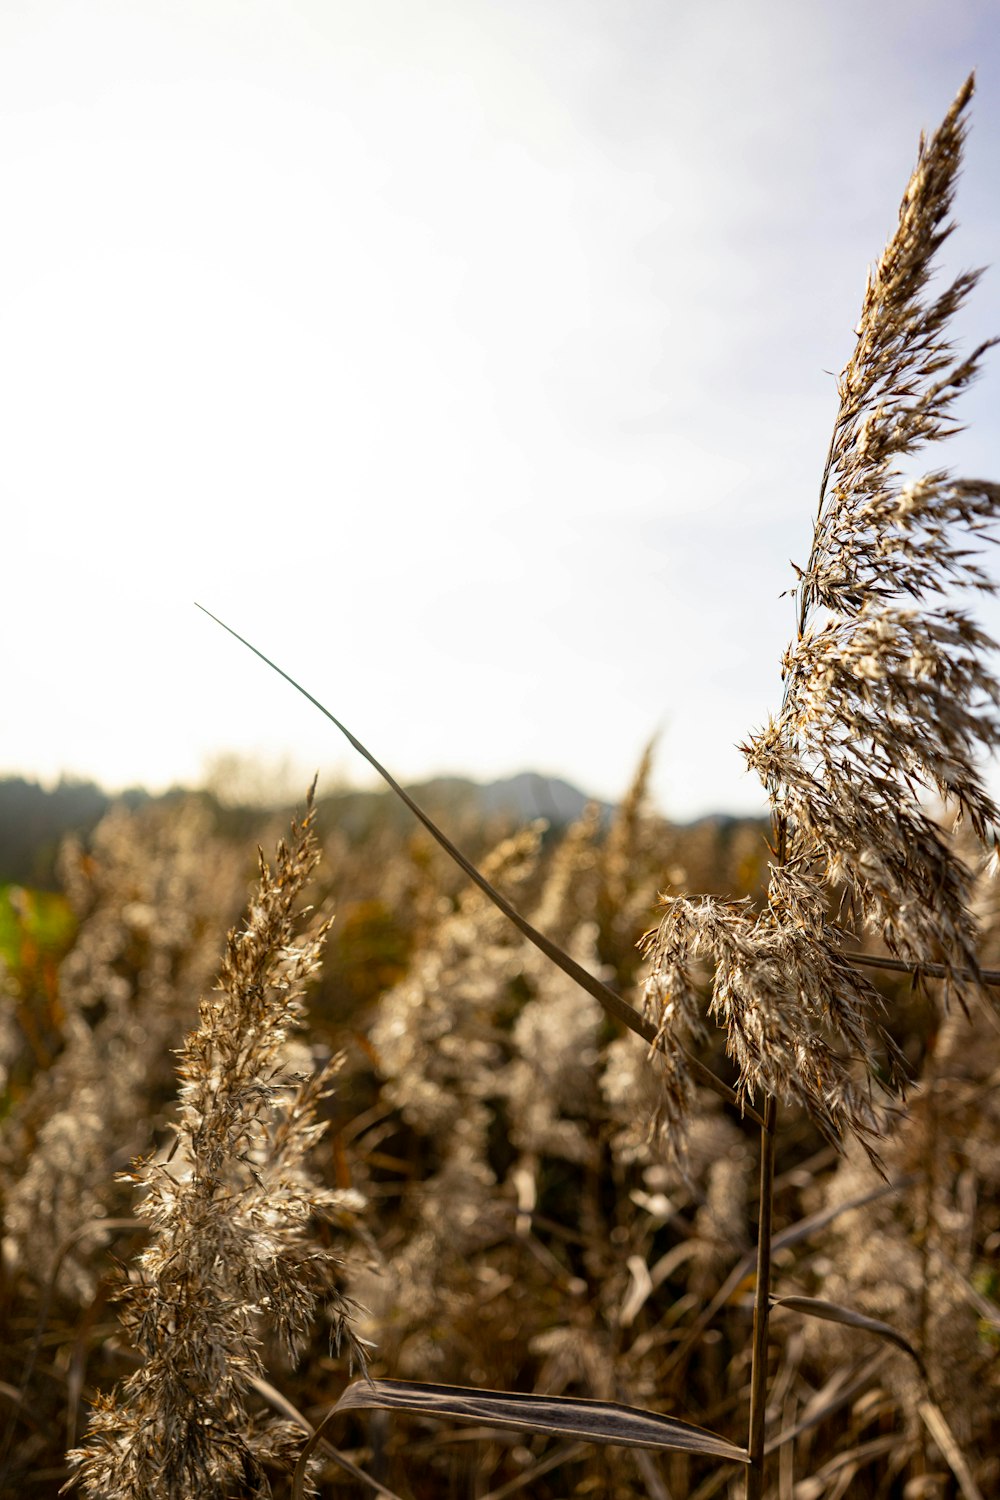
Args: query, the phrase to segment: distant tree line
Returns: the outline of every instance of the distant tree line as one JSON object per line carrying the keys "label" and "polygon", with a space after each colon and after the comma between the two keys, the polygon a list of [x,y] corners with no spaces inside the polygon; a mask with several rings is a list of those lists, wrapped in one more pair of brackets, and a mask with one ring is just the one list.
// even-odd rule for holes
{"label": "distant tree line", "polygon": [[[112,798],[96,784],[88,781],[62,780],[51,790],[23,777],[12,776],[0,780],[0,884],[12,882],[53,890],[58,884],[55,872],[56,858],[61,841],[68,833],[89,834],[108,810]],[[134,807],[147,799],[147,793],[138,790],[125,793],[123,799]]]}

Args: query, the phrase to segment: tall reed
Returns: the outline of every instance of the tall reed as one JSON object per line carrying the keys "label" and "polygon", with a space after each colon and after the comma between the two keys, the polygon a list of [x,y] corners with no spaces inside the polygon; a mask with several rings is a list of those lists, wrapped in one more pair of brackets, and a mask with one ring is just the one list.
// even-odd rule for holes
{"label": "tall reed", "polygon": [[[704,1027],[691,965],[704,956],[715,969],[709,1015],[725,1028],[741,1096],[764,1099],[748,1496],[755,1500],[763,1490],[766,1331],[769,1311],[771,1210],[777,1101],[802,1106],[831,1141],[850,1131],[878,1163],[886,1094],[905,1081],[878,993],[851,961],[845,928],[877,932],[890,953],[915,969],[937,960],[944,965],[944,992],[968,1005],[979,993],[978,935],[971,904],[973,875],[927,802],[931,794],[992,845],[1000,814],[983,781],[982,759],[1000,743],[1000,690],[988,657],[995,645],[955,600],[962,590],[993,591],[979,551],[1000,514],[1000,484],[954,477],[943,468],[906,478],[905,461],[954,430],[953,406],[995,338],[956,358],[947,330],[981,273],[964,273],[936,296],[928,291],[935,256],[947,236],[973,84],[969,77],[931,141],[924,139],[900,208],[898,227],[868,278],[853,354],[839,380],[837,411],[808,562],[797,573],[797,630],[782,662],[784,694],[781,710],[744,748],[766,788],[772,806],[775,856],[766,903],[761,910],[711,899],[670,898],[648,948],[652,964],[646,997],[670,1063],[667,1107],[673,1128],[681,1132],[691,1089],[681,1044]],[[831,890],[840,898],[841,921],[828,917]]]}
{"label": "tall reed", "polygon": [[98,1398],[84,1446],[70,1456],[85,1493],[99,1500],[194,1500],[239,1493],[268,1494],[267,1468],[282,1468],[300,1440],[295,1424],[252,1421],[246,1401],[251,1382],[264,1374],[260,1340],[270,1333],[294,1355],[320,1307],[326,1309],[338,1347],[343,1337],[356,1359],[364,1356],[335,1279],[336,1258],[316,1243],[310,1222],[337,1207],[341,1198],[311,1178],[305,1157],[323,1129],[315,1116],[336,1065],[301,1075],[289,1055],[290,1036],[302,1024],[304,987],[317,970],[329,923],[309,922],[300,895],[319,858],[311,803],[290,844],[279,843],[273,872],[261,856],[259,883],[243,924],[230,932],[216,992],[201,1002],[200,1020],[179,1051],[180,1107],[174,1146],[166,1157],[140,1161],[128,1177],[141,1191],[137,1212],[150,1226],[151,1240],[120,1289],[121,1320],[143,1362],[113,1393]]}

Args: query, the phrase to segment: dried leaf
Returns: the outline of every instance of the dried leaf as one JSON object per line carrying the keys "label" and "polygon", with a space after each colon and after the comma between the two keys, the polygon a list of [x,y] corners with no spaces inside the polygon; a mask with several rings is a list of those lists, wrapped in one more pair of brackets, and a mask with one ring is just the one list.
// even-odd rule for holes
{"label": "dried leaf", "polygon": [[306,1461],[327,1424],[336,1416],[350,1410],[370,1408],[399,1410],[439,1419],[473,1423],[563,1437],[582,1438],[590,1442],[702,1454],[727,1462],[748,1463],[748,1451],[708,1431],[675,1418],[610,1402],[532,1394],[522,1394],[430,1383],[383,1380],[358,1380],[347,1387],[303,1451],[296,1470],[293,1495],[299,1500]]}
{"label": "dried leaf", "polygon": [[838,1323],[870,1333],[889,1341],[911,1356],[917,1364],[922,1376],[926,1379],[926,1369],[921,1355],[907,1339],[890,1325],[844,1306],[820,1299],[794,1296],[771,1297],[771,1307],[782,1307],[824,1320]]}

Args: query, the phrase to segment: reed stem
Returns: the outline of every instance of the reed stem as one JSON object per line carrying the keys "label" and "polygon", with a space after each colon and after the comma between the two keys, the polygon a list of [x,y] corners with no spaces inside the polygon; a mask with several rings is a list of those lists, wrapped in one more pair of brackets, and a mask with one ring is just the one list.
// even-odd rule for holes
{"label": "reed stem", "polygon": [[764,1492],[765,1418],[767,1391],[767,1340],[769,1316],[772,1244],[772,1220],[777,1104],[776,1096],[770,1095],[766,1099],[761,1137],[760,1182],[757,1263],[756,1269],[748,1450],[750,1454],[750,1465],[747,1472],[746,1500],[761,1500]]}

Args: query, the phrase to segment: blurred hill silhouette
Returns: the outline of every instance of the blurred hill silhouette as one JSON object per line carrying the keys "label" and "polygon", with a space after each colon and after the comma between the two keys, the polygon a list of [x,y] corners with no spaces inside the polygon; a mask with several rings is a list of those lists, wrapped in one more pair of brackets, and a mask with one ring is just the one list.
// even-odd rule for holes
{"label": "blurred hill silhouette", "polygon": [[[224,837],[252,843],[261,837],[264,821],[278,814],[284,817],[301,803],[304,794],[287,802],[236,800],[221,795],[216,787],[176,788],[155,795],[138,786],[112,795],[94,782],[65,778],[49,789],[23,776],[0,777],[0,884],[17,883],[44,890],[57,890],[56,861],[61,841],[70,834],[86,839],[112,805],[123,802],[134,809],[146,803],[168,804],[196,796],[210,809],[216,830]],[[545,820],[555,835],[577,820],[589,804],[596,804],[606,826],[614,805],[587,797],[583,791],[558,777],[527,771],[483,784],[454,774],[409,784],[407,789],[434,819],[454,835],[478,845],[477,833],[489,839],[540,818]],[[328,830],[336,830],[353,843],[360,843],[382,832],[403,837],[414,826],[412,813],[387,789],[338,788],[323,796],[321,785],[318,803],[321,820]],[[756,820],[715,813],[673,827],[678,830],[702,829],[726,843],[739,826],[756,826]]]}
{"label": "blurred hill silhouette", "polygon": [[[221,801],[214,790],[176,788],[155,796],[138,787],[113,796],[91,781],[64,779],[49,789],[23,776],[0,778],[0,884],[12,882],[49,890],[56,888],[55,862],[61,840],[70,833],[86,838],[115,801],[135,807],[145,802],[167,802],[191,795],[202,797],[213,811],[220,832],[239,839],[259,833],[261,814],[275,812],[274,807]],[[560,778],[527,772],[485,784],[457,776],[442,776],[408,787],[412,794],[434,817],[466,823],[476,819],[506,822],[516,826],[543,817],[556,830],[576,820],[590,800],[583,792]],[[344,789],[319,798],[327,821],[335,824],[351,839],[363,839],[379,828],[406,828],[413,816],[389,791]],[[611,805],[600,804],[607,814]]]}

